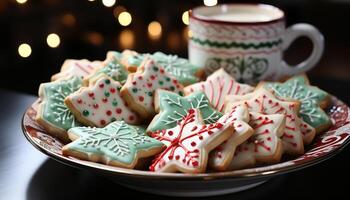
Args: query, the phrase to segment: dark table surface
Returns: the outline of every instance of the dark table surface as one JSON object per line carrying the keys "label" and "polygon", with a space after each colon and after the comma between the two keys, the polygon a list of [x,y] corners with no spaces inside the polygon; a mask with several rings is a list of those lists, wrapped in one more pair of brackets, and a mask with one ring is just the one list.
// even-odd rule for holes
{"label": "dark table surface", "polygon": [[[171,199],[173,198],[153,195],[139,192],[120,186],[104,177],[101,177],[89,171],[80,170],[64,165],[49,158],[38,151],[27,142],[21,131],[20,125],[22,115],[26,107],[30,105],[36,98],[36,96],[28,95],[15,92],[0,90],[0,125],[1,129],[0,134],[0,198],[5,200],[20,199],[38,200],[47,199],[53,200],[58,199],[82,199],[98,197],[97,199],[110,199],[112,196],[118,199],[118,195],[130,195],[130,197],[142,196],[142,199]],[[253,189],[234,194],[208,198],[212,199],[269,199],[272,197],[280,197],[284,199],[295,199],[295,197],[308,197],[314,199],[334,199],[339,196],[345,196],[348,192],[348,184],[344,184],[349,181],[350,175],[349,171],[350,167],[350,146],[341,153],[331,159],[317,165],[295,172],[277,177],[262,185]],[[334,80],[311,79],[314,84],[337,96],[344,101],[349,104],[350,100],[350,82],[342,82]]]}

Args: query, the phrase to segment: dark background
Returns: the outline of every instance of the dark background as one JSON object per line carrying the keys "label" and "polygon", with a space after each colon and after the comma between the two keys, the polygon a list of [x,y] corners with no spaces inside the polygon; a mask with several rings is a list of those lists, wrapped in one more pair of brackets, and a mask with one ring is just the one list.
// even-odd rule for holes
{"label": "dark background", "polygon": [[[115,5],[109,8],[104,6],[101,0],[95,0],[91,2],[87,0],[29,0],[21,5],[14,0],[0,0],[0,71],[1,75],[0,82],[0,88],[20,91],[36,95],[39,83],[48,81],[52,74],[58,72],[63,61],[68,58],[82,59],[83,58],[104,60],[107,50],[113,50],[122,51],[125,47],[142,52],[152,52],[160,50],[166,53],[175,53],[187,58],[187,39],[184,33],[186,28],[181,19],[182,13],[195,6],[203,5],[203,0],[117,0]],[[322,60],[309,74],[312,81],[316,82],[325,79],[331,82],[336,81],[339,85],[350,84],[350,69],[348,65],[350,61],[350,34],[348,22],[350,18],[350,0],[330,0],[279,0],[277,1],[249,1],[250,2],[261,2],[277,6],[286,11],[287,19],[287,25],[302,22],[313,24],[324,34],[326,41],[326,48]],[[297,63],[307,57],[312,47],[310,41],[301,38],[297,40],[285,54],[287,61],[292,64]],[[153,40],[148,36],[147,27],[151,21],[159,21],[162,26],[162,36],[157,40]],[[121,26],[116,18],[118,14],[117,6],[123,6],[132,16],[132,23],[126,27]],[[57,48],[50,48],[46,43],[46,38],[49,33],[55,33],[60,36],[61,42]],[[32,54],[26,58],[19,57],[18,46],[22,43],[28,43],[32,49]],[[126,46],[121,44],[120,39],[125,31],[134,36],[133,44]],[[219,3],[242,2],[246,1],[232,1],[218,0]]]}

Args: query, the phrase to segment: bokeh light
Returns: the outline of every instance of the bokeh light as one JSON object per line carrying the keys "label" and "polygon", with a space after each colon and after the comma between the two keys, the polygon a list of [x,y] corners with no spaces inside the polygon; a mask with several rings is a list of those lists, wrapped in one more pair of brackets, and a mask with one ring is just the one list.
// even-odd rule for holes
{"label": "bokeh light", "polygon": [[125,48],[123,49],[133,48],[135,41],[135,39],[134,32],[130,30],[126,29],[127,30],[123,30],[120,34],[119,37],[119,41],[120,47]]}
{"label": "bokeh light", "polygon": [[148,34],[151,39],[159,39],[161,36],[162,32],[162,28],[160,23],[156,21],[151,22],[148,26]]}
{"label": "bokeh light", "polygon": [[116,0],[102,0],[103,5],[107,7],[112,7],[116,2]]}
{"label": "bokeh light", "polygon": [[203,0],[204,5],[207,6],[213,6],[217,5],[218,1],[219,0]]}
{"label": "bokeh light", "polygon": [[188,25],[189,23],[189,13],[190,12],[186,11],[184,12],[183,12],[182,16],[182,20],[185,25]]}
{"label": "bokeh light", "polygon": [[97,32],[89,32],[87,33],[86,33],[85,37],[87,41],[93,45],[98,46],[99,46],[104,42],[104,38],[103,38],[102,34],[101,34]]}
{"label": "bokeh light", "polygon": [[181,43],[181,36],[175,32],[170,32],[168,35],[167,39],[167,43],[170,48],[174,50],[178,50],[181,46],[180,47]]}
{"label": "bokeh light", "polygon": [[18,48],[18,52],[21,57],[26,58],[30,56],[32,52],[31,46],[29,45],[30,44],[25,43],[21,44]]}
{"label": "bokeh light", "polygon": [[130,25],[132,21],[132,17],[130,13],[126,11],[122,12],[121,12],[118,17],[118,22],[119,20],[120,25],[125,26],[126,26]]}
{"label": "bokeh light", "polygon": [[67,13],[63,15],[62,18],[62,24],[66,26],[71,27],[75,26],[76,22],[76,19],[74,15],[70,13]]}
{"label": "bokeh light", "polygon": [[48,35],[46,40],[49,47],[54,48],[58,47],[60,44],[60,38],[56,33],[52,33]]}
{"label": "bokeh light", "polygon": [[113,15],[117,18],[118,18],[119,14],[127,10],[126,9],[126,8],[122,6],[118,6],[116,7],[115,7],[113,11]]}
{"label": "bokeh light", "polygon": [[16,0],[17,3],[22,4],[26,3],[28,1],[26,0]]}

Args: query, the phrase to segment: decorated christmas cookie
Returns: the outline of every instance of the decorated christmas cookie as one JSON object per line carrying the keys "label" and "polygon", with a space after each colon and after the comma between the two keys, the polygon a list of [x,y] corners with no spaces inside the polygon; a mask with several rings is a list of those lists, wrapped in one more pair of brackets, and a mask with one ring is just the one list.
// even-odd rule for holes
{"label": "decorated christmas cookie", "polygon": [[48,83],[44,83],[40,85],[39,92],[39,96],[41,100],[36,117],[36,121],[42,126],[51,134],[60,138],[64,140],[68,140],[66,132],[70,128],[81,125],[76,121],[74,116],[64,103],[64,99],[69,95],[78,90],[81,86],[81,79],[76,76],[70,76],[72,77],[58,79],[58,80]]}
{"label": "decorated christmas cookie", "polygon": [[254,133],[252,128],[248,124],[250,119],[248,110],[245,105],[239,105],[232,108],[232,110],[219,119],[218,123],[226,123],[226,121],[231,121],[235,131],[231,137],[216,148],[210,153],[209,164],[210,167],[216,170],[223,171],[227,169],[231,163],[237,146],[241,144],[247,140]]}
{"label": "decorated christmas cookie", "polygon": [[138,121],[138,116],[132,111],[128,107],[125,101],[121,98],[120,94],[121,84],[105,76],[101,76],[95,83],[96,84],[89,87],[83,87],[79,90],[71,94],[65,99],[65,103],[67,106],[73,113],[76,116],[77,120],[86,125],[92,126],[103,127],[108,124],[114,121],[120,121],[122,120],[129,124],[136,124]]}
{"label": "decorated christmas cookie", "polygon": [[301,101],[300,115],[304,121],[316,129],[317,132],[321,132],[328,128],[332,124],[327,114],[323,110],[320,106],[326,107],[329,96],[326,92],[314,86],[310,86],[308,79],[305,75],[300,75],[291,78],[283,83],[265,83],[264,86],[269,89],[273,91],[276,96],[281,98],[288,99],[293,99]]}
{"label": "decorated christmas cookie", "polygon": [[225,96],[230,95],[243,95],[253,91],[254,88],[246,84],[241,84],[235,81],[235,79],[230,76],[225,70],[221,68],[209,76],[205,82],[196,83],[188,86],[184,88],[185,94],[189,94],[195,91],[202,91],[206,94],[214,108],[221,112],[222,112],[224,108],[224,104]]}
{"label": "decorated christmas cookie", "polygon": [[94,85],[94,82],[102,75],[106,76],[110,78],[123,84],[125,83],[128,76],[128,72],[125,67],[125,66],[120,63],[115,53],[111,53],[107,54],[107,59],[103,62],[103,66],[95,71],[94,73],[87,77],[83,80],[83,84],[84,86],[88,86],[90,84]]}
{"label": "decorated christmas cookie", "polygon": [[[289,154],[295,155],[299,155],[304,152],[304,148],[303,137],[313,138],[315,135],[315,130],[311,127],[301,129],[301,127],[305,125],[302,121],[298,116],[300,105],[300,103],[296,101],[292,102],[284,101],[277,99],[272,93],[268,91],[263,87],[258,87],[254,92],[241,96],[228,96],[226,104],[227,110],[231,110],[232,107],[243,104],[247,106],[248,110],[252,112],[257,112],[263,114],[284,114],[286,117],[286,127],[283,134],[282,138],[284,145],[284,150]],[[309,132],[303,132],[303,130],[307,130]]]}
{"label": "decorated christmas cookie", "polygon": [[157,90],[155,96],[155,106],[156,112],[160,112],[153,119],[146,131],[153,131],[172,128],[176,126],[178,122],[180,122],[188,113],[186,112],[190,109],[198,109],[201,113],[201,115],[205,124],[215,123],[222,115],[221,113],[212,108],[209,101],[206,96],[203,92],[197,92],[193,93],[188,96],[184,97],[172,92],[164,90]]}
{"label": "decorated christmas cookie", "polygon": [[69,138],[73,141],[62,148],[63,155],[68,156],[72,156],[77,158],[94,162],[101,162],[110,165],[127,168],[134,168],[141,157],[142,158],[149,157],[157,154],[162,151],[163,147],[162,143],[146,135],[145,136],[145,131],[142,127],[129,125],[123,121],[115,121],[103,128],[79,127],[73,128],[68,131]]}
{"label": "decorated christmas cookie", "polygon": [[121,53],[117,51],[108,51],[107,54],[106,59],[107,57],[107,59],[112,57],[112,58],[120,61],[122,58],[122,53]]}
{"label": "decorated christmas cookie", "polygon": [[152,117],[155,113],[154,104],[154,93],[156,89],[163,89],[167,90],[172,91],[178,94],[183,94],[183,86],[174,78],[166,72],[163,68],[158,65],[151,59],[146,59],[142,65],[138,69],[136,73],[130,74],[127,81],[121,90],[121,95],[131,108],[133,110],[139,114],[143,118],[148,118]]}
{"label": "decorated christmas cookie", "polygon": [[63,64],[59,73],[56,74],[51,77],[51,81],[54,81],[60,78],[62,78],[72,76],[77,76],[83,79],[89,75],[94,72],[94,70],[102,66],[102,62],[101,61],[97,61],[89,62],[91,61],[85,59],[81,60],[67,59]]}
{"label": "decorated christmas cookie", "polygon": [[246,141],[237,148],[235,155],[228,169],[231,170],[238,169],[255,166],[256,163],[270,164],[279,162],[283,153],[282,142],[280,138],[283,134],[285,126],[285,116],[281,114],[265,115],[259,113],[251,112],[250,115],[250,121],[249,123],[254,130],[253,136]]}
{"label": "decorated christmas cookie", "polygon": [[199,81],[199,78],[203,76],[204,72],[201,67],[191,64],[187,59],[181,58],[175,55],[167,55],[161,52],[157,52],[153,54],[150,57],[154,60],[160,65],[170,74],[174,76],[181,84],[186,85],[192,84]]}
{"label": "decorated christmas cookie", "polygon": [[141,66],[141,65],[143,61],[148,55],[149,54],[141,54],[135,51],[129,50],[124,50],[121,55],[121,63],[126,66],[127,70],[130,72],[136,72],[138,67]]}
{"label": "decorated christmas cookie", "polygon": [[234,130],[233,126],[231,126],[229,122],[224,124],[218,122],[207,125],[204,124],[202,120],[198,109],[189,109],[187,112],[188,114],[184,116],[183,120],[179,122],[177,126],[173,128],[165,130],[160,130],[150,133],[150,136],[163,142],[167,148],[155,158],[150,168],[151,171],[162,172],[173,172],[196,173],[200,173],[205,172],[208,158],[208,153],[217,146],[231,136]]}

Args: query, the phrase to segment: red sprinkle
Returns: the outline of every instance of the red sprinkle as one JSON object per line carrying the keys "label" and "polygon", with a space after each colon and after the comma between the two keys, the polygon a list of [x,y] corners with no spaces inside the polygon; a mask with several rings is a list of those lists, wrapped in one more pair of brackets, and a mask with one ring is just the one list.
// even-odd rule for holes
{"label": "red sprinkle", "polygon": [[116,89],[115,88],[111,88],[110,91],[111,93],[115,93]]}
{"label": "red sprinkle", "polygon": [[106,121],[104,120],[100,120],[100,124],[102,125],[105,125],[106,123]]}
{"label": "red sprinkle", "polygon": [[102,83],[98,85],[100,86],[98,87],[103,88],[104,86],[104,84]]}
{"label": "red sprinkle", "polygon": [[118,108],[116,109],[116,113],[121,114],[122,113],[122,109]]}
{"label": "red sprinkle", "polygon": [[110,116],[112,113],[109,109],[107,112],[106,110],[106,115]]}
{"label": "red sprinkle", "polygon": [[144,97],[143,96],[139,96],[139,101],[143,102],[144,101]]}

